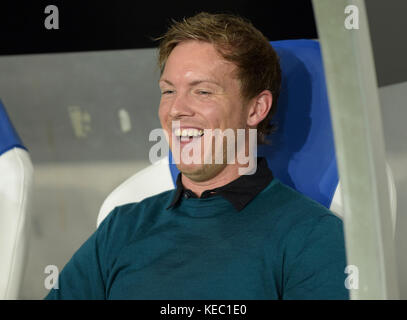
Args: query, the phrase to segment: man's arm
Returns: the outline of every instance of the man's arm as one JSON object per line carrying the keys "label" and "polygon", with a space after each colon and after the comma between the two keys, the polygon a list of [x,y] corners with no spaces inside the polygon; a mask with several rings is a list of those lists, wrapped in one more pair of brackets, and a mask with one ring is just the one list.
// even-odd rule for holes
{"label": "man's arm", "polygon": [[283,293],[282,299],[349,299],[349,294],[344,284],[345,280],[346,255],[342,221],[332,214],[327,214],[318,218],[317,220],[313,219],[303,224],[291,232],[287,241],[285,256]]}

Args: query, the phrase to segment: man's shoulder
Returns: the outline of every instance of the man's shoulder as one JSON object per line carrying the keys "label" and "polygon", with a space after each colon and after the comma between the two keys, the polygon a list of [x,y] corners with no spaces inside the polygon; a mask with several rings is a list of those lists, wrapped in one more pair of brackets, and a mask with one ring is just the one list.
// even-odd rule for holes
{"label": "man's shoulder", "polygon": [[174,193],[174,188],[149,197],[147,197],[142,200],[138,202],[134,202],[121,205],[116,207],[115,209],[121,212],[125,212],[131,215],[132,214],[137,213],[137,211],[149,209],[154,208],[163,208],[165,209]]}
{"label": "man's shoulder", "polygon": [[281,252],[286,257],[286,261],[290,261],[294,265],[301,255],[306,258],[319,260],[319,253],[326,252],[330,255],[332,259],[340,258],[341,264],[344,260],[344,233],[342,220],[334,214],[327,208],[317,202],[293,189],[280,181],[276,180],[270,184],[261,195],[264,199],[261,199],[265,206],[270,208],[266,215],[267,219],[262,221],[262,225],[268,235],[273,241],[268,242],[273,246],[272,252]]}
{"label": "man's shoulder", "polygon": [[127,227],[135,230],[140,225],[146,222],[159,219],[163,210],[169,205],[174,190],[168,190],[144,199],[139,202],[133,202],[120,205],[115,207],[109,214],[101,224],[99,228],[103,227],[104,225],[108,225],[112,228],[117,225],[122,229]]}
{"label": "man's shoulder", "polygon": [[266,187],[260,195],[260,200],[263,204],[265,208],[269,208],[270,213],[278,219],[292,225],[310,224],[312,225],[321,220],[328,220],[334,224],[341,224],[342,220],[327,208],[316,201],[299,192],[275,178],[268,187]]}

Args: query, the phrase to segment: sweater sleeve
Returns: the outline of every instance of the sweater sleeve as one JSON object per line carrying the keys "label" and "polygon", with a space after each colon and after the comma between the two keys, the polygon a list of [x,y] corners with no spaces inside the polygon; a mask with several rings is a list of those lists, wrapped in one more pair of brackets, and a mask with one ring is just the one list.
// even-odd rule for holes
{"label": "sweater sleeve", "polygon": [[96,231],[91,236],[76,252],[65,266],[59,275],[57,288],[52,288],[45,298],[47,300],[71,299],[80,300],[84,299],[95,300],[100,300],[105,299],[105,287],[106,273],[104,270],[106,266],[105,255],[108,240],[111,235],[111,227],[114,216],[115,209],[102,223]]}
{"label": "sweater sleeve", "polygon": [[283,299],[305,300],[318,299],[324,300],[331,299],[349,299],[349,294],[344,284],[345,280],[346,255],[342,221],[337,217],[332,214],[326,214],[316,219],[312,219],[295,228],[288,236],[285,254],[283,288]]}

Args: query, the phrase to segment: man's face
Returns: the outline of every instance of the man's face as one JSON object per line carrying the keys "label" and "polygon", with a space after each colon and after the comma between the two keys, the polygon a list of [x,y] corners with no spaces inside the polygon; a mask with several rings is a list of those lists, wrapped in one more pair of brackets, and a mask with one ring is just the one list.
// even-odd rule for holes
{"label": "man's face", "polygon": [[[162,127],[168,134],[170,147],[173,151],[173,141],[179,141],[181,153],[188,144],[201,143],[201,160],[199,164],[194,163],[186,164],[181,157],[181,163],[177,165],[180,171],[190,179],[196,181],[205,181],[216,176],[227,164],[215,164],[214,160],[210,164],[204,164],[204,159],[211,151],[214,159],[215,153],[205,147],[204,138],[198,134],[205,129],[242,129],[247,127],[247,112],[244,101],[241,95],[241,85],[236,76],[236,65],[223,59],[212,44],[198,41],[187,41],[179,44],[175,47],[169,56],[159,83],[162,95],[159,110],[159,116]],[[191,138],[177,136],[187,129],[187,135],[199,135]],[[180,127],[178,131],[173,125],[173,121],[179,121]],[[226,152],[225,144],[221,152]],[[190,150],[194,145],[189,145]]]}

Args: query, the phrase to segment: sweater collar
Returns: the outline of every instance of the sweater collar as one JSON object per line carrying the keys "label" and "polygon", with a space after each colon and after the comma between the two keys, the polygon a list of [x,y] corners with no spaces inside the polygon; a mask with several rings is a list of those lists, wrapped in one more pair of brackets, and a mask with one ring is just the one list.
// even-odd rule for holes
{"label": "sweater collar", "polygon": [[[240,211],[273,180],[273,175],[268,166],[266,159],[260,156],[257,160],[257,169],[255,173],[251,175],[243,175],[231,182],[223,186],[217,188],[206,190],[201,194],[201,199],[203,199],[218,195],[229,201],[237,211]],[[181,176],[179,172],[176,183],[176,189],[171,203],[167,209],[174,207],[179,204],[182,198],[198,198],[196,194],[183,186]]]}

